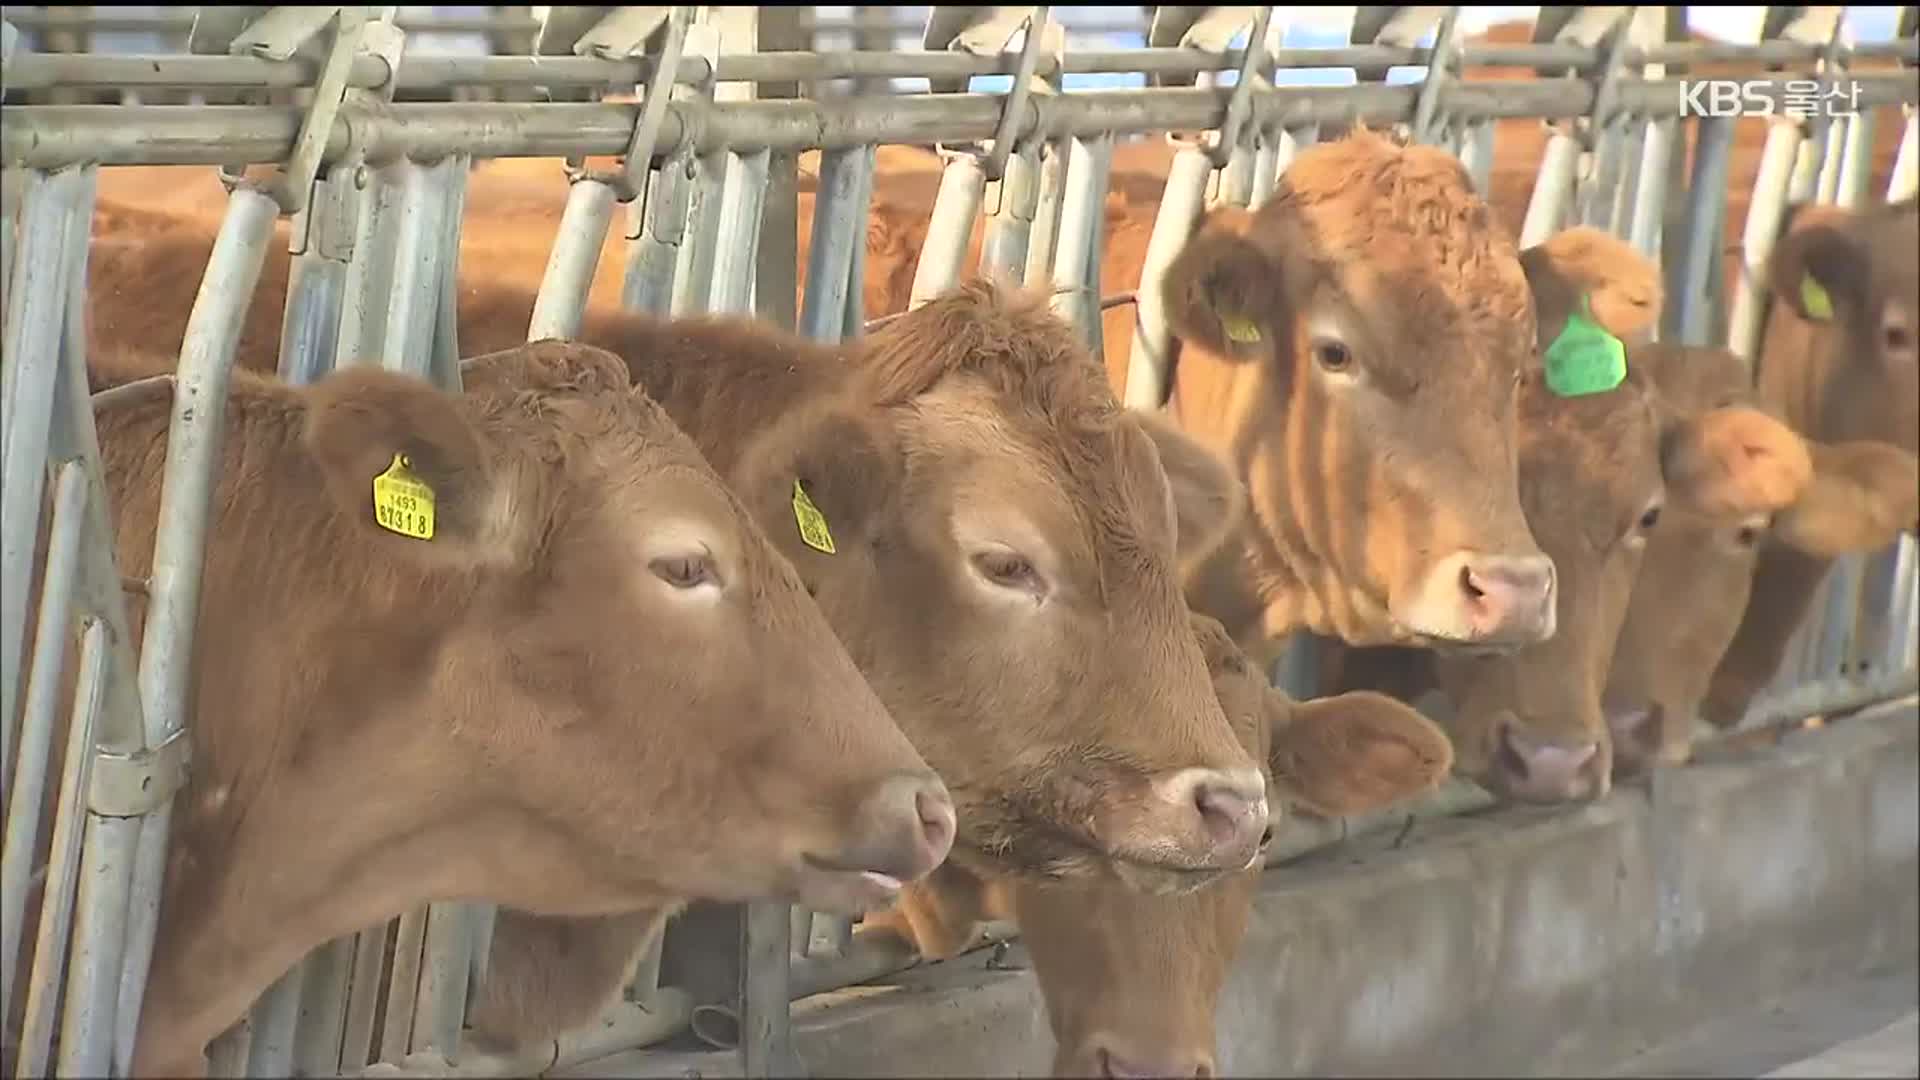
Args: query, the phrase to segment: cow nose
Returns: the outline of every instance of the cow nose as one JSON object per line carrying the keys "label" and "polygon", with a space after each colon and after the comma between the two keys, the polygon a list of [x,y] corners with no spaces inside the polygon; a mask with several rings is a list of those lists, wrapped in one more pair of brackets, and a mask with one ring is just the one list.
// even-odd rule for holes
{"label": "cow nose", "polygon": [[1598,797],[1606,793],[1609,780],[1598,771],[1598,741],[1594,739],[1562,741],[1527,731],[1524,726],[1510,717],[1499,724],[1494,767],[1500,786],[1509,797],[1527,802],[1558,803]]}
{"label": "cow nose", "polygon": [[1238,870],[1246,866],[1257,856],[1267,836],[1269,814],[1263,777],[1256,773],[1241,775],[1213,770],[1190,770],[1176,777],[1175,786],[1184,783],[1187,787],[1186,801],[1197,813],[1205,845],[1206,865]]}
{"label": "cow nose", "polygon": [[1115,1080],[1126,1078],[1164,1078],[1206,1080],[1214,1076],[1214,1064],[1209,1054],[1173,1052],[1160,1057],[1135,1060],[1124,1058],[1104,1047],[1096,1052],[1100,1077]]}
{"label": "cow nose", "polygon": [[900,774],[887,779],[858,807],[853,834],[858,838],[852,848],[836,862],[885,874],[904,882],[923,877],[942,862],[950,850],[956,833],[956,816],[952,800],[942,780],[929,773]]}
{"label": "cow nose", "polygon": [[1518,643],[1543,641],[1551,637],[1555,629],[1554,591],[1555,568],[1548,556],[1495,556],[1474,556],[1463,561],[1459,571],[1459,584],[1471,638]]}

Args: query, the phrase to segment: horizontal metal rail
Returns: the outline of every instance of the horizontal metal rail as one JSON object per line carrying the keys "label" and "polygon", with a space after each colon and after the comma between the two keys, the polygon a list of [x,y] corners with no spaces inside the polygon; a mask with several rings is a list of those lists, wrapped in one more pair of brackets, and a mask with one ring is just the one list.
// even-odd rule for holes
{"label": "horizontal metal rail", "polygon": [[[288,159],[306,111],[296,106],[6,106],[0,132],[0,165],[51,169],[79,162],[120,165],[265,163]],[[1005,102],[1000,94],[910,95],[838,101],[781,100],[713,103],[669,102],[655,146],[656,159],[694,153],[843,149],[879,143],[908,144],[985,139],[997,135]],[[332,164],[358,153],[374,163],[404,157],[427,162],[458,152],[484,158],[622,154],[631,142],[638,104],[412,103],[381,107],[343,106],[327,138],[323,163]],[[1230,90],[1168,87],[1164,89],[1073,91],[1030,99],[1012,134],[1018,140],[1214,129],[1225,121]],[[1269,131],[1321,123],[1408,121],[1414,113],[1420,86],[1373,85],[1260,89],[1247,94],[1252,126]],[[1559,79],[1453,83],[1445,107],[1454,119],[1571,118],[1591,112],[1597,88],[1584,81]],[[1617,83],[1616,107],[1651,119],[1679,115],[1686,81],[1622,79]],[[1911,71],[1855,76],[1859,107],[1920,103],[1920,80]],[[1752,89],[1784,113],[1788,73]]]}
{"label": "horizontal metal rail", "polygon": [[[170,54],[25,53],[7,64],[7,89],[27,91],[59,87],[287,88],[313,85],[319,63],[300,57],[278,60],[247,56]],[[684,59],[676,81],[693,85],[707,80],[768,82],[866,77],[949,79],[1018,74],[1019,53],[988,54],[909,50],[877,52],[771,52],[721,55],[715,63]],[[433,89],[456,85],[612,86],[645,83],[655,67],[653,58],[609,59],[573,56],[481,56],[409,55],[395,77],[384,62],[369,56],[356,61],[348,84],[355,89],[383,89],[391,78],[398,89]],[[1036,75],[1127,73],[1177,77],[1238,70],[1246,55],[1242,49],[1144,48],[1075,51],[1064,56],[1036,56]],[[1810,63],[1823,57],[1825,47],[1769,41],[1759,45],[1685,44],[1623,50],[1627,64],[1752,64]],[[1329,48],[1287,48],[1268,53],[1268,63],[1282,70],[1426,65],[1433,50],[1370,45]],[[1462,66],[1551,67],[1598,74],[1605,56],[1575,44],[1468,46],[1460,50]],[[1842,63],[1913,58],[1915,39],[1865,44],[1841,50]]]}

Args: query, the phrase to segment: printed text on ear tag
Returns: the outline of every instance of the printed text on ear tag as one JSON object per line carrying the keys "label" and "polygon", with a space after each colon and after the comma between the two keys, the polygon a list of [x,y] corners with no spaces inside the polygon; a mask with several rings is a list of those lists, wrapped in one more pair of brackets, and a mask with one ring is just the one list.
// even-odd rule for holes
{"label": "printed text on ear tag", "polygon": [[1230,315],[1222,320],[1223,329],[1229,339],[1238,343],[1258,343],[1261,339],[1259,328],[1249,319]]}
{"label": "printed text on ear tag", "polygon": [[434,492],[430,486],[410,473],[410,462],[405,454],[396,453],[388,469],[373,479],[373,500],[377,523],[387,530],[417,539],[431,540],[434,534]]}
{"label": "printed text on ear tag", "polygon": [[1623,383],[1626,373],[1625,349],[1622,342],[1590,319],[1581,311],[1570,316],[1564,329],[1546,351],[1544,361],[1547,386],[1552,392],[1564,398],[1610,391]]}
{"label": "printed text on ear tag", "polygon": [[1820,321],[1829,321],[1833,315],[1830,298],[1826,291],[1811,274],[1803,274],[1800,289],[1802,307],[1813,320]]}
{"label": "printed text on ear tag", "polygon": [[827,554],[834,554],[836,549],[825,517],[809,498],[798,479],[795,479],[793,493],[793,507],[801,538],[807,545]]}

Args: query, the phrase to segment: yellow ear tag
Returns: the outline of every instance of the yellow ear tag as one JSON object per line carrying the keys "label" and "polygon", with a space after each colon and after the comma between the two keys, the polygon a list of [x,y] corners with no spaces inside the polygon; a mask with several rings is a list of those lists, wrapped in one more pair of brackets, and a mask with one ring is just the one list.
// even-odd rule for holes
{"label": "yellow ear tag", "polygon": [[398,534],[424,540],[431,540],[434,534],[434,492],[428,484],[410,473],[410,459],[405,454],[396,453],[388,469],[373,479],[373,503],[377,522],[381,527]]}
{"label": "yellow ear tag", "polygon": [[1258,327],[1250,320],[1236,316],[1222,318],[1223,330],[1231,341],[1239,343],[1256,343],[1261,341],[1261,334]]}
{"label": "yellow ear tag", "polygon": [[825,517],[809,498],[797,478],[793,490],[793,506],[800,536],[807,545],[827,554],[834,554],[836,549]]}
{"label": "yellow ear tag", "polygon": [[1800,290],[1802,307],[1812,319],[1823,322],[1831,320],[1833,314],[1830,298],[1825,290],[1811,274],[1803,274]]}

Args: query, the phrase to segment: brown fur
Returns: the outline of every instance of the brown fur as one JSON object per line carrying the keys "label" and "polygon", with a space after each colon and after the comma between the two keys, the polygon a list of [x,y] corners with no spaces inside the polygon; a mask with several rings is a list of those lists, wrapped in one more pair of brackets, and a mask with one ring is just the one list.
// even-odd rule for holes
{"label": "brown fur", "polygon": [[[945,936],[965,942],[983,918],[1006,918],[1018,924],[1040,983],[1057,1044],[1053,1072],[1058,1077],[1100,1075],[1103,1053],[1133,1065],[1174,1069],[1153,1075],[1212,1075],[1215,1008],[1248,922],[1261,874],[1258,868],[1228,874],[1192,892],[1157,896],[1094,882],[1012,882],[984,884],[948,863],[922,889],[939,908]],[[1445,777],[1453,756],[1446,738],[1431,722],[1402,705],[1368,692],[1300,703],[1269,687],[1217,621],[1196,614],[1191,623],[1206,655],[1218,699],[1246,748],[1266,761],[1275,800],[1328,816],[1368,811],[1426,791]],[[938,957],[937,943],[920,940],[923,952]]]}
{"label": "brown fur", "polygon": [[[1455,709],[1447,724],[1461,773],[1508,798],[1560,800],[1574,792],[1531,790],[1519,781],[1501,729],[1510,724],[1531,743],[1595,750],[1577,781],[1586,796],[1604,795],[1614,773],[1614,751],[1602,694],[1649,546],[1674,517],[1727,529],[1793,504],[1812,482],[1811,458],[1799,437],[1698,370],[1679,376],[1693,381],[1678,399],[1662,395],[1661,371],[1681,371],[1657,345],[1629,349],[1627,382],[1607,393],[1562,399],[1550,391],[1539,368],[1526,377],[1519,420],[1521,496],[1530,527],[1554,561],[1561,577],[1555,638],[1504,657],[1462,657],[1428,653],[1349,657],[1335,663],[1336,687],[1383,686],[1412,699],[1429,688],[1440,689]],[[1581,235],[1569,242],[1561,235],[1525,253],[1532,282],[1550,291],[1538,299],[1542,310],[1568,310],[1582,294],[1562,291],[1573,281],[1594,292],[1652,281],[1651,264],[1614,239]],[[1649,324],[1659,315],[1657,291],[1644,307],[1626,305]],[[1598,322],[1607,305],[1592,303]],[[1385,667],[1391,682],[1376,682]]]}
{"label": "brown fur", "polygon": [[[134,1062],[136,1075],[196,1075],[207,1043],[309,949],[427,902],[477,897],[560,916],[651,912],[650,927],[687,899],[809,898],[846,909],[847,881],[804,866],[802,853],[843,860],[897,849],[893,836],[919,820],[869,808],[868,792],[904,777],[933,793],[940,787],[875,698],[788,566],[661,409],[633,390],[619,358],[577,345],[541,344],[473,362],[461,397],[380,369],[344,370],[302,390],[237,373],[227,405],[201,592],[188,726],[195,740],[192,778],[176,803],[159,933]],[[165,381],[101,405],[96,420],[122,571],[135,579],[149,574],[172,393]],[[370,482],[401,451],[436,492],[436,536],[423,543],[374,524]],[[727,591],[693,605],[645,561],[678,555],[697,542]]]}
{"label": "brown fur", "polygon": [[[1518,374],[1533,352],[1535,318],[1520,260],[1453,157],[1431,147],[1398,145],[1358,129],[1344,138],[1305,149],[1291,163],[1273,197],[1254,212],[1223,210],[1211,214],[1169,269],[1162,291],[1177,342],[1176,407],[1183,427],[1230,462],[1251,493],[1245,525],[1189,581],[1189,602],[1226,622],[1240,643],[1264,661],[1283,634],[1302,628],[1360,643],[1446,643],[1456,632],[1410,614],[1436,561],[1462,550],[1538,557],[1518,503],[1513,412]],[[1342,374],[1329,374],[1315,359],[1320,327],[1343,338],[1350,360]],[[1252,320],[1259,342],[1230,341],[1222,319]]]}
{"label": "brown fur", "polygon": [[[1920,208],[1911,196],[1899,203],[1851,212],[1830,208],[1804,208],[1788,221],[1766,269],[1774,300],[1758,368],[1759,398],[1806,436],[1829,445],[1876,442],[1913,454],[1920,451]],[[1829,527],[1823,535],[1805,530],[1812,553],[1785,542],[1766,545],[1760,554],[1748,609],[1712,680],[1705,716],[1716,725],[1731,726],[1744,717],[1754,696],[1772,679],[1836,552],[1861,553],[1889,542],[1887,530],[1867,527],[1851,538]],[[1801,301],[1801,283],[1810,276],[1824,287],[1832,308],[1832,322],[1814,322]],[[1900,516],[1899,503],[1907,497],[1896,461],[1893,472],[1879,474],[1896,484],[1870,489],[1867,499]]]}

